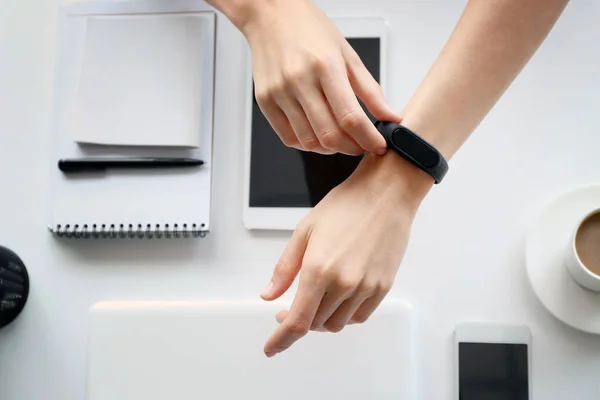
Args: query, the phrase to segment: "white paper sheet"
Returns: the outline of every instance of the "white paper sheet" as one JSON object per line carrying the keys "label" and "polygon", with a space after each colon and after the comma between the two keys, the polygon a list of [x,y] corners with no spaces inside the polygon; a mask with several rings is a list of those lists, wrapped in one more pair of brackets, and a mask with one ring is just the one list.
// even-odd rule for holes
{"label": "white paper sheet", "polygon": [[73,138],[75,142],[118,145],[199,147],[201,136],[201,125],[200,116],[203,96],[212,95],[211,89],[203,92],[202,81],[206,40],[209,27],[208,20],[200,15],[184,15],[155,14],[151,15],[127,15],[95,16],[87,18],[85,47],[74,116]]}
{"label": "white paper sheet", "polygon": [[[53,116],[53,151],[48,160],[51,176],[48,228],[55,234],[63,234],[96,229],[109,232],[114,224],[116,230],[129,230],[129,224],[137,231],[169,232],[197,227],[206,232],[210,230],[212,174],[214,77],[216,28],[216,13],[202,0],[170,0],[166,2],[142,1],[92,1],[72,2],[60,8]],[[175,18],[188,18],[201,20],[206,27],[206,38],[203,45],[195,48],[203,50],[201,70],[202,102],[198,111],[197,147],[100,146],[76,143],[73,139],[73,114],[77,109],[83,65],[89,40],[89,21],[104,19],[112,23],[118,18],[152,19],[165,18],[167,14]],[[205,164],[198,168],[158,171],[126,171],[110,170],[103,174],[86,174],[71,176],[60,173],[56,163],[61,158],[88,156],[179,157],[200,158]],[[148,120],[158,120],[155,115],[147,115]],[[173,137],[163,136],[166,140],[173,144]],[[116,140],[123,142],[122,138],[110,136]],[[123,137],[131,132],[119,132]],[[191,40],[184,47],[191,48]],[[98,124],[108,124],[105,120]]]}

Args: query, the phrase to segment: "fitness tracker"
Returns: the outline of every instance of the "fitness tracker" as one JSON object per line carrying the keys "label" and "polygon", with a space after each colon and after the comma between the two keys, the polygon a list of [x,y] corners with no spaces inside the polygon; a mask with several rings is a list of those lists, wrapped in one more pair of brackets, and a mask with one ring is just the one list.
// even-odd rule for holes
{"label": "fitness tracker", "polygon": [[391,122],[376,121],[375,126],[385,139],[390,148],[417,167],[431,176],[435,180],[435,184],[439,184],[443,179],[448,170],[448,163],[440,152],[411,130],[399,124]]}

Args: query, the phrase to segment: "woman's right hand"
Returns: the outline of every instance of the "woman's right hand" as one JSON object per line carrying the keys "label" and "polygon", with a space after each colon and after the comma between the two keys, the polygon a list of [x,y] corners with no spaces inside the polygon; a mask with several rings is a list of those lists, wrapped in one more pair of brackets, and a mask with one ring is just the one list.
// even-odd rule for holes
{"label": "woman's right hand", "polygon": [[401,118],[388,105],[380,87],[351,46],[325,14],[308,0],[254,0],[255,5],[239,27],[250,45],[256,98],[260,109],[286,146],[324,154],[341,153],[355,156],[367,152],[384,154],[387,148],[385,141],[359,104],[357,96],[376,119],[399,122]]}

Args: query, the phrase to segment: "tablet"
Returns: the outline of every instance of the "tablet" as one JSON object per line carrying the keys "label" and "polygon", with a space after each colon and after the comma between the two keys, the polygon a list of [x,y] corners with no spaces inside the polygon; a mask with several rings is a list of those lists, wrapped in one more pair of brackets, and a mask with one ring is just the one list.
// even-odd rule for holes
{"label": "tablet", "polygon": [[[329,191],[342,182],[355,170],[362,156],[349,156],[341,154],[325,155],[289,148],[283,144],[262,113],[255,99],[253,84],[250,54],[247,58],[246,117],[244,191],[243,204],[243,222],[246,229],[285,230],[293,230],[302,219]],[[386,85],[385,78],[387,61],[388,37],[388,28],[386,20],[381,18],[333,18],[332,20],[361,58],[364,64],[386,93]],[[371,120],[375,121],[374,117],[363,107]]]}

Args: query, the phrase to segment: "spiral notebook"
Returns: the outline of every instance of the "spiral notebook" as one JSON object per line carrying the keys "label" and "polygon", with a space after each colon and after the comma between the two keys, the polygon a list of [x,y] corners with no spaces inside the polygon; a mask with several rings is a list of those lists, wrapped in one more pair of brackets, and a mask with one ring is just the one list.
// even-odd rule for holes
{"label": "spiral notebook", "polygon": [[[59,15],[57,61],[56,65],[53,138],[54,150],[50,156],[51,177],[48,228],[55,236],[71,238],[159,238],[204,237],[210,229],[212,174],[213,114],[216,13],[202,0],[136,1],[73,1],[61,7]],[[139,170],[110,170],[100,173],[65,175],[57,168],[58,159],[87,156],[166,157],[183,157],[201,159],[205,164],[194,168]],[[114,45],[121,42],[136,49],[136,39],[144,50],[128,58]],[[109,68],[130,69],[111,80],[101,72]],[[181,83],[181,72],[192,71],[189,80],[193,90]],[[97,46],[99,35],[110,38],[112,45]],[[183,35],[192,35],[205,42],[199,47],[194,40],[180,40]],[[115,50],[115,59],[107,62],[111,49]],[[119,106],[108,104],[111,96]],[[166,55],[172,58],[167,61],[160,59]],[[137,79],[136,72],[146,75]],[[153,79],[159,72],[163,78]],[[160,104],[167,97],[169,104]],[[146,103],[144,97],[152,97]],[[95,54],[96,48],[103,51]]]}

